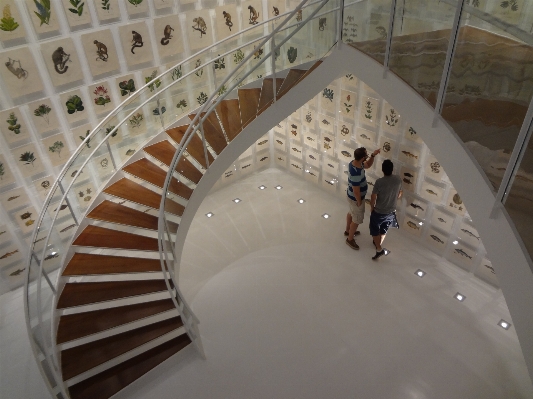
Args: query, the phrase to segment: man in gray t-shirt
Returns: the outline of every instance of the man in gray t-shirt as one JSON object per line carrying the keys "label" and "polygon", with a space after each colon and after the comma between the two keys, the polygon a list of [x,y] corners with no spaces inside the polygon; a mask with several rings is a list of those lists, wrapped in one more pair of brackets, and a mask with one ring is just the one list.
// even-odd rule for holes
{"label": "man in gray t-shirt", "polygon": [[385,176],[375,181],[370,202],[371,207],[370,228],[370,233],[373,238],[373,242],[376,249],[376,255],[371,259],[376,260],[381,256],[388,255],[390,251],[381,247],[390,226],[398,228],[395,212],[396,208],[396,201],[401,198],[402,192],[401,188],[402,182],[399,176],[392,175],[394,164],[388,159],[382,163],[382,170]]}

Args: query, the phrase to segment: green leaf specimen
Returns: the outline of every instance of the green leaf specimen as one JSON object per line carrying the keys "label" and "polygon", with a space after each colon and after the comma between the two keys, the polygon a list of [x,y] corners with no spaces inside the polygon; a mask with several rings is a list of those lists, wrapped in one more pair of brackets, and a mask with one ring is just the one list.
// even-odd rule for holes
{"label": "green leaf specimen", "polygon": [[83,0],[69,0],[70,4],[75,8],[69,8],[68,10],[71,12],[80,16],[83,14],[83,10],[84,4],[82,1]]}
{"label": "green leaf specimen", "polygon": [[218,69],[225,69],[225,58],[223,57],[221,58],[219,58],[214,61],[215,70]]}
{"label": "green leaf specimen", "polygon": [[176,106],[179,109],[186,108],[187,106],[188,105],[186,100],[184,99],[183,99],[179,101]]}
{"label": "green leaf specimen", "polygon": [[73,114],[78,111],[83,111],[84,109],[83,102],[79,96],[77,95],[73,95],[67,100],[65,104],[66,104],[68,114]]}
{"label": "green leaf specimen", "polygon": [[39,0],[41,1],[34,0],[35,5],[37,9],[38,10],[33,12],[36,14],[40,21],[40,27],[44,24],[49,25],[49,23],[51,15],[51,7],[50,0]]}
{"label": "green leaf specimen", "polygon": [[500,5],[503,9],[509,8],[513,11],[517,11],[518,9],[518,0],[510,0],[508,1],[502,1]]}
{"label": "green leaf specimen", "polygon": [[0,29],[4,31],[9,31],[7,32],[13,31],[19,27],[19,25],[14,19],[11,15],[10,6],[11,5],[6,5],[3,9],[3,17],[0,21]]}
{"label": "green leaf specimen", "polygon": [[56,153],[57,151],[59,158],[61,152],[64,147],[64,145],[62,141],[56,141],[53,145],[49,147],[49,151],[53,153]]}
{"label": "green leaf specimen", "polygon": [[137,7],[137,5],[141,4],[143,0],[128,0],[128,2],[136,7]]}
{"label": "green leaf specimen", "polygon": [[297,56],[297,48],[295,48],[291,46],[288,50],[287,53],[288,59],[290,63],[292,63],[296,60]]}
{"label": "green leaf specimen", "polygon": [[233,54],[234,62],[235,64],[239,64],[245,57],[244,53],[239,49]]}
{"label": "green leaf specimen", "polygon": [[3,163],[0,163],[0,180],[2,180],[5,173],[5,171]]}
{"label": "green leaf specimen", "polygon": [[34,166],[33,164],[37,159],[32,152],[27,151],[20,155],[19,161],[24,162],[25,165],[29,165],[30,163],[33,167]]}
{"label": "green leaf specimen", "polygon": [[110,10],[110,0],[102,0],[101,4],[101,8],[108,11]]}
{"label": "green leaf specimen", "polygon": [[159,88],[162,83],[160,80],[161,79],[155,79],[155,78],[157,75],[157,70],[154,70],[150,76],[146,77],[145,78],[145,83],[149,83],[153,81],[154,82],[149,85],[148,86],[151,93],[155,88]]}
{"label": "green leaf specimen", "polygon": [[208,96],[203,92],[202,91],[198,97],[197,96],[197,101],[199,105],[201,105],[205,103],[208,99]]}
{"label": "green leaf specimen", "polygon": [[181,78],[182,74],[182,67],[180,64],[180,66],[173,69],[171,76],[173,81],[178,79]]}
{"label": "green leaf specimen", "polygon": [[332,89],[325,88],[323,91],[323,97],[330,100],[332,102],[334,97],[334,93]]}
{"label": "green leaf specimen", "polygon": [[[90,134],[90,130],[87,130],[85,136],[85,137],[80,135],[79,137],[82,141],[86,139],[89,135]],[[91,139],[87,139],[87,141],[85,143],[89,149],[90,147],[91,149],[90,144]]]}
{"label": "green leaf specimen", "polygon": [[[116,126],[111,126],[107,128],[106,129],[106,137],[115,127]],[[118,133],[118,129],[114,131],[111,135],[111,137],[115,137]]]}
{"label": "green leaf specimen", "polygon": [[128,81],[124,81],[119,83],[119,87],[121,91],[121,95],[124,96],[128,95],[136,91],[135,84],[133,79],[129,79]]}
{"label": "green leaf specimen", "polygon": [[8,129],[14,133],[15,134],[19,134],[22,132],[20,131],[21,125],[17,123],[17,119],[18,120],[13,112],[12,111],[9,115],[9,118],[5,121],[9,124]]}
{"label": "green leaf specimen", "polygon": [[51,112],[51,108],[48,106],[44,104],[43,104],[34,110],[34,115],[38,117],[42,117],[46,122],[48,125],[49,123],[49,118],[48,114]]}
{"label": "green leaf specimen", "polygon": [[142,114],[140,113],[136,113],[138,114],[133,115],[131,119],[129,119],[130,125],[131,123],[132,128],[135,128],[140,127],[141,123],[143,120],[144,119]]}

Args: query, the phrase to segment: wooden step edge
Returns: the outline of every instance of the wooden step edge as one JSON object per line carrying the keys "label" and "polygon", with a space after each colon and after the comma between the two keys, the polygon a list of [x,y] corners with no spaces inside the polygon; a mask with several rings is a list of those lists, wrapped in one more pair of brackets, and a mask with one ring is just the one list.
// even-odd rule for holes
{"label": "wooden step edge", "polygon": [[69,348],[61,351],[61,363],[63,379],[68,380],[73,378],[92,369],[110,362],[114,359],[132,352],[136,349],[146,345],[184,326],[180,316],[175,316],[139,328],[127,331],[98,340]]}
{"label": "wooden step edge", "polygon": [[157,300],[128,305],[71,314],[60,316],[59,321],[56,338],[56,344],[59,345],[108,331],[115,330],[125,326],[132,325],[176,309],[171,298]]}
{"label": "wooden step edge", "polygon": [[79,382],[73,381],[69,381],[69,393],[72,399],[107,399],[127,386],[166,360],[186,347],[192,342],[186,334],[182,334],[151,349],[127,360],[108,369]]}
{"label": "wooden step edge", "polygon": [[93,275],[124,274],[137,273],[144,273],[161,272],[160,260],[155,258],[142,258],[122,256],[117,256],[97,254],[89,254],[76,252],[69,261],[61,276],[70,277],[74,276]]}

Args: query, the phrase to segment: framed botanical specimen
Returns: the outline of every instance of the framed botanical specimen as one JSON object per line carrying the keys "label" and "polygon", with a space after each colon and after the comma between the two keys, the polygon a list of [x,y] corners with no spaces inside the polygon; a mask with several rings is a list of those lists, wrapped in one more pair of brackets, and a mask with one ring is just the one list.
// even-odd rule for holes
{"label": "framed botanical specimen", "polygon": [[29,48],[25,46],[12,50],[0,53],[0,58],[1,64],[0,73],[5,84],[5,87],[12,98],[17,98],[26,95],[34,93],[42,92],[44,87],[42,83],[42,79]]}
{"label": "framed botanical specimen", "polygon": [[493,2],[492,10],[491,15],[499,19],[504,21],[509,24],[516,25],[519,23],[525,2],[525,0],[511,0],[507,1],[497,1]]}
{"label": "framed botanical specimen", "polygon": [[423,181],[421,185],[420,191],[420,195],[425,198],[436,204],[440,204],[442,202],[445,189],[442,187],[432,184],[427,181]]}
{"label": "framed botanical specimen", "polygon": [[211,23],[211,18],[208,9],[197,10],[186,13],[186,29],[189,40],[189,46],[191,50],[195,50],[203,48],[213,44],[213,33],[212,31],[213,27]]}
{"label": "framed botanical specimen", "polygon": [[[100,178],[104,178],[114,172],[114,170],[111,158],[109,153],[105,154],[95,158],[92,162],[92,163]],[[94,190],[91,192],[95,192]]]}
{"label": "framed botanical specimen", "polygon": [[149,12],[148,0],[127,0],[123,2],[125,3],[127,12],[130,17],[136,16],[140,14],[145,14]]}
{"label": "framed botanical specimen", "polygon": [[31,143],[16,148],[12,150],[12,154],[16,160],[19,169],[24,177],[29,177],[43,172],[44,170],[41,158],[36,148],[35,144]]}
{"label": "framed botanical specimen", "polygon": [[285,135],[287,123],[285,119],[284,121],[280,121],[277,125],[274,126],[274,132],[282,135]]}
{"label": "framed botanical specimen", "polygon": [[313,129],[315,128],[316,118],[316,113],[313,109],[305,108],[302,111],[304,116],[302,121],[304,126],[306,126],[308,130],[309,129]]}
{"label": "framed botanical specimen", "polygon": [[318,149],[318,135],[317,135],[314,133],[308,132],[304,132],[303,137],[304,135],[304,143],[309,147],[314,149]]}
{"label": "framed botanical specimen", "polygon": [[111,90],[109,83],[107,81],[103,81],[90,86],[89,87],[89,93],[91,97],[92,101],[93,109],[97,115],[102,115],[107,113],[112,110],[118,105]]}
{"label": "framed botanical specimen", "polygon": [[119,3],[118,5],[119,0],[95,0],[94,4],[97,14],[99,21],[103,23],[109,22],[120,18],[121,14],[120,13]]}
{"label": "framed botanical specimen", "polygon": [[86,106],[86,102],[82,94],[80,89],[79,89],[64,93],[60,95],[60,103],[65,115],[67,120],[70,124],[88,119],[88,111]]}
{"label": "framed botanical specimen", "polygon": [[406,198],[406,204],[407,202],[406,208],[407,212],[421,219],[425,219],[429,206],[427,202],[419,199],[412,195],[408,195]]}
{"label": "framed botanical specimen", "polygon": [[32,116],[32,120],[35,127],[38,132],[42,135],[46,133],[51,132],[59,128],[60,124],[57,115],[57,110],[55,106],[49,98],[44,98],[44,99],[28,104],[30,112]]}
{"label": "framed botanical specimen", "polygon": [[436,227],[446,232],[451,232],[455,218],[455,217],[446,212],[439,208],[435,208],[432,214],[431,219],[431,224]]}
{"label": "framed botanical specimen", "polygon": [[342,78],[341,85],[344,87],[357,88],[358,82],[358,78],[354,75],[350,73],[345,75]]}
{"label": "framed botanical specimen", "polygon": [[265,135],[256,141],[255,146],[255,148],[257,152],[269,147],[269,143],[270,139],[269,138],[269,134]]}
{"label": "framed botanical specimen", "polygon": [[155,9],[160,10],[167,8],[172,8],[174,5],[174,0],[153,0],[153,4],[155,8]]}
{"label": "framed botanical specimen", "polygon": [[335,138],[332,134],[325,132],[322,135],[322,139],[320,145],[320,147],[321,151],[333,157],[335,156]]}
{"label": "framed botanical specimen", "polygon": [[287,158],[285,154],[276,151],[275,154],[275,161],[277,165],[285,168],[286,166],[286,162]]}
{"label": "framed botanical specimen", "polygon": [[58,224],[55,228],[61,240],[67,240],[72,237],[72,235],[74,232],[77,226],[73,221],[73,220],[70,219],[66,221]]}
{"label": "framed botanical specimen", "polygon": [[307,163],[313,166],[317,169],[319,168],[320,164],[320,159],[319,161],[320,156],[319,154],[313,151],[306,150],[306,156],[305,158]]}
{"label": "framed botanical specimen", "polygon": [[9,191],[1,195],[0,196],[0,202],[4,208],[8,212],[12,210],[29,204],[30,202],[29,198],[24,187],[20,187]]}
{"label": "framed botanical specimen", "polygon": [[53,204],[47,208],[47,212],[50,218],[56,217],[55,216],[57,210],[58,212],[58,216],[57,218],[59,219],[67,215],[70,215],[70,210],[68,206],[66,201],[65,201],[60,206],[59,202]]}
{"label": "framed botanical specimen", "polygon": [[10,166],[7,163],[5,158],[1,153],[0,156],[0,188],[11,184],[15,182],[15,178]]}
{"label": "framed botanical specimen", "polygon": [[[47,176],[33,181],[34,186],[36,189],[38,194],[42,201],[43,201],[47,198],[46,197],[50,191],[55,180],[55,176]],[[60,190],[56,189],[54,196],[56,196],[60,194]]]}
{"label": "framed botanical specimen", "polygon": [[190,108],[190,102],[187,91],[185,92],[180,94],[172,96],[172,105],[171,105],[173,113],[177,116],[183,115],[188,113]]}
{"label": "framed botanical specimen", "polygon": [[291,119],[288,119],[287,122],[288,129],[290,134],[290,138],[293,140],[301,140],[301,127],[299,122],[295,120]]}
{"label": "framed botanical specimen", "polygon": [[249,159],[241,161],[239,165],[241,175],[243,175],[247,174],[251,172],[255,169],[255,164],[252,158],[249,158]]}
{"label": "framed botanical specimen", "polygon": [[426,240],[430,246],[432,246],[438,251],[443,251],[448,241],[448,235],[443,234],[439,231],[433,228],[429,228],[426,236]]}
{"label": "framed botanical specimen", "polygon": [[320,97],[320,105],[322,110],[329,111],[331,113],[335,112],[335,105],[338,99],[337,86],[332,84],[325,88],[323,90]]}
{"label": "framed botanical specimen", "polygon": [[347,163],[353,160],[354,158],[354,149],[346,144],[347,143],[340,142],[338,148],[338,154],[337,154],[340,161],[340,162]]}
{"label": "framed botanical specimen", "polygon": [[42,140],[43,146],[45,151],[48,155],[51,162],[54,167],[64,164],[70,157],[71,153],[67,142],[63,134],[61,133],[46,138]]}
{"label": "framed botanical specimen", "polygon": [[357,97],[356,93],[344,90],[341,90],[340,99],[340,110],[343,115],[351,119],[355,118],[354,117],[354,113],[357,102]]}
{"label": "framed botanical specimen", "polygon": [[408,232],[418,237],[421,235],[423,223],[419,220],[411,216],[407,215],[405,215],[402,225],[403,230]]}
{"label": "framed botanical specimen", "polygon": [[393,134],[398,134],[400,127],[400,116],[396,110],[392,106],[386,102],[384,102],[382,117],[382,126],[383,130]]}
{"label": "framed botanical specimen", "polygon": [[5,42],[12,40],[24,38],[26,35],[26,30],[22,22],[22,19],[17,6],[14,0],[3,0],[0,9],[1,14],[2,12],[2,17],[0,20],[0,41]]}
{"label": "framed botanical specimen", "polygon": [[447,206],[447,209],[458,215],[462,216],[466,213],[466,208],[460,196],[457,191],[453,187],[449,189],[448,197],[446,202]]}
{"label": "framed botanical specimen", "polygon": [[258,168],[263,168],[261,167],[269,166],[270,162],[270,154],[268,150],[268,149],[259,153],[256,153],[255,157],[255,161]]}
{"label": "framed botanical specimen", "polygon": [[[150,44],[148,27],[144,21],[131,24],[119,26],[119,34],[123,49],[127,65],[131,68],[143,64],[148,63],[153,61],[153,56]],[[148,0],[144,0],[145,4]]]}
{"label": "framed botanical specimen", "polygon": [[77,27],[80,27],[92,24],[92,20],[87,0],[61,0],[67,19],[68,23],[71,28],[71,30]]}
{"label": "framed botanical specimen", "polygon": [[328,191],[333,194],[337,194],[337,187],[339,186],[339,182],[337,181],[336,176],[334,176],[327,174],[322,174],[321,186]]}
{"label": "framed botanical specimen", "polygon": [[106,29],[81,35],[81,39],[92,76],[96,78],[103,75],[109,74],[120,69],[120,66],[116,49],[112,33],[110,29]]}
{"label": "framed botanical specimen", "polygon": [[35,222],[39,215],[39,214],[33,206],[28,206],[16,212],[15,212],[14,216],[23,234],[29,233],[33,230]]}
{"label": "framed botanical specimen", "polygon": [[[19,250],[18,246],[12,242],[8,246],[0,248],[0,267],[4,267],[9,265],[22,259],[22,254]],[[13,268],[7,270],[6,273],[8,277],[13,278],[21,278],[24,274],[24,269],[17,265]]]}
{"label": "framed botanical specimen", "polygon": [[215,18],[216,34],[217,41],[222,40],[239,31],[239,20],[237,12],[237,8],[235,4],[229,4],[221,6],[215,8]]}
{"label": "framed botanical specimen", "polygon": [[[71,130],[77,148],[78,147],[79,147],[92,130],[92,124],[88,123]],[[95,143],[91,142],[91,139],[85,143],[86,148],[90,150],[92,150],[93,146]],[[87,151],[86,149],[85,152]]]}
{"label": "framed botanical specimen", "polygon": [[407,146],[402,144],[399,148],[398,159],[403,162],[410,165],[417,166],[419,165],[420,157],[420,150],[416,148],[409,146]]}
{"label": "framed botanical specimen", "polygon": [[434,180],[439,181],[443,179],[446,175],[443,169],[443,168],[436,158],[436,157],[431,154],[426,158],[425,172],[426,176]]}
{"label": "framed botanical specimen", "polygon": [[304,174],[304,178],[308,181],[312,183],[317,184],[319,183],[319,170],[314,167],[307,164],[305,167]]}
{"label": "framed botanical specimen", "polygon": [[41,44],[41,51],[50,76],[53,84],[56,87],[83,80],[83,72],[76,50],[75,44],[71,38],[65,38],[63,39],[47,42]]}
{"label": "framed botanical specimen", "polygon": [[417,143],[423,143],[423,141],[420,137],[420,136],[415,129],[411,126],[407,126],[405,130],[405,132],[404,136],[408,139],[413,141]]}
{"label": "framed botanical specimen", "polygon": [[8,110],[0,112],[0,129],[4,137],[9,144],[11,144],[30,139],[29,130],[27,124],[23,119],[20,110],[17,108],[13,108]]}
{"label": "framed botanical specimen", "polygon": [[11,241],[13,241],[13,237],[9,230],[7,225],[3,224],[5,225],[0,225],[0,246],[2,246],[8,242]]}
{"label": "framed botanical specimen", "polygon": [[184,52],[184,45],[181,33],[181,27],[178,14],[172,14],[174,15],[165,16],[160,18],[154,19],[154,36],[156,39],[157,47],[160,57],[164,59]]}
{"label": "framed botanical specimen", "polygon": [[241,3],[243,27],[241,28],[245,29],[251,26],[256,25],[261,22],[271,17],[262,15],[262,4],[260,0],[249,0]]}
{"label": "framed botanical specimen", "polygon": [[264,19],[270,19],[270,18],[278,16],[286,12],[286,8],[285,1],[281,0],[269,0],[267,1],[267,5],[268,15],[264,17],[266,18]]}
{"label": "framed botanical specimen", "polygon": [[337,121],[337,138],[338,136],[341,140],[345,140],[347,141],[351,140],[351,138],[353,131],[353,125],[350,123],[343,121],[338,120],[340,121]]}
{"label": "framed botanical specimen", "polygon": [[123,137],[135,136],[142,134],[146,132],[147,124],[146,118],[143,111],[139,110],[130,116],[129,117],[127,122],[121,126],[122,128],[122,133]]}
{"label": "framed botanical specimen", "polygon": [[338,173],[339,166],[339,162],[335,159],[330,158],[324,156],[322,162],[322,168],[324,171],[329,173],[335,175]]}
{"label": "framed botanical specimen", "polygon": [[389,137],[385,136],[386,135],[381,135],[379,141],[379,147],[378,147],[381,151],[381,155],[385,158],[391,158],[396,151],[396,142]]}
{"label": "framed botanical specimen", "polygon": [[[355,136],[356,141],[361,144],[361,145],[366,147],[369,146],[373,148],[375,146],[376,136],[375,132],[361,128],[357,128]],[[383,147],[382,149],[382,155],[384,152]]]}
{"label": "framed botanical specimen", "polygon": [[360,124],[367,125],[372,127],[376,127],[377,115],[379,108],[379,100],[369,97],[363,97],[362,101],[359,113],[360,113],[359,118]]}
{"label": "framed botanical specimen", "polygon": [[37,34],[38,35],[48,34],[52,32],[58,32],[60,27],[57,16],[59,11],[55,7],[56,3],[53,3],[49,0],[25,0],[28,13]]}
{"label": "framed botanical specimen", "polygon": [[115,79],[117,89],[120,95],[119,102],[123,101],[137,91],[141,87],[136,80],[134,74],[129,74]]}
{"label": "framed botanical specimen", "polygon": [[294,143],[296,142],[291,141],[289,144],[289,151],[292,156],[299,159],[303,159],[303,147],[299,144]]}

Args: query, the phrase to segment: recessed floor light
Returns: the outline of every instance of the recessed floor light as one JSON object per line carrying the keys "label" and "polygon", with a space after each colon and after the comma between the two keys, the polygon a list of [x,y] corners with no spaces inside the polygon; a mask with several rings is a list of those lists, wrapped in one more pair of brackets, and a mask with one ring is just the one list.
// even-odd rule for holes
{"label": "recessed floor light", "polygon": [[207,212],[209,213],[206,213],[206,215],[209,219],[210,218],[215,215],[211,212]]}
{"label": "recessed floor light", "polygon": [[301,198],[296,201],[300,204],[302,204],[306,201],[305,200]]}
{"label": "recessed floor light", "polygon": [[421,226],[423,225],[423,222],[421,222],[417,223]]}
{"label": "recessed floor light", "polygon": [[466,297],[458,292],[457,292],[454,297],[456,299],[461,302],[463,302],[466,298]]}
{"label": "recessed floor light", "polygon": [[233,202],[237,203],[241,202],[241,199],[237,198],[235,198],[234,200],[233,198]]}
{"label": "recessed floor light", "polygon": [[426,274],[426,272],[422,271],[424,270],[418,269],[419,270],[415,271],[415,274],[419,277],[421,278],[425,276]]}
{"label": "recessed floor light", "polygon": [[506,330],[508,330],[511,326],[511,324],[502,319],[498,322],[498,325]]}
{"label": "recessed floor light", "polygon": [[458,243],[457,239],[456,241],[455,239],[452,243],[455,245],[459,244]]}
{"label": "recessed floor light", "polygon": [[327,219],[331,216],[330,215],[326,213],[321,216],[326,219]]}
{"label": "recessed floor light", "polygon": [[280,185],[279,185],[275,187],[277,190],[281,190],[283,187]]}
{"label": "recessed floor light", "polygon": [[258,187],[261,191],[262,190],[266,189],[266,186],[262,185]]}

